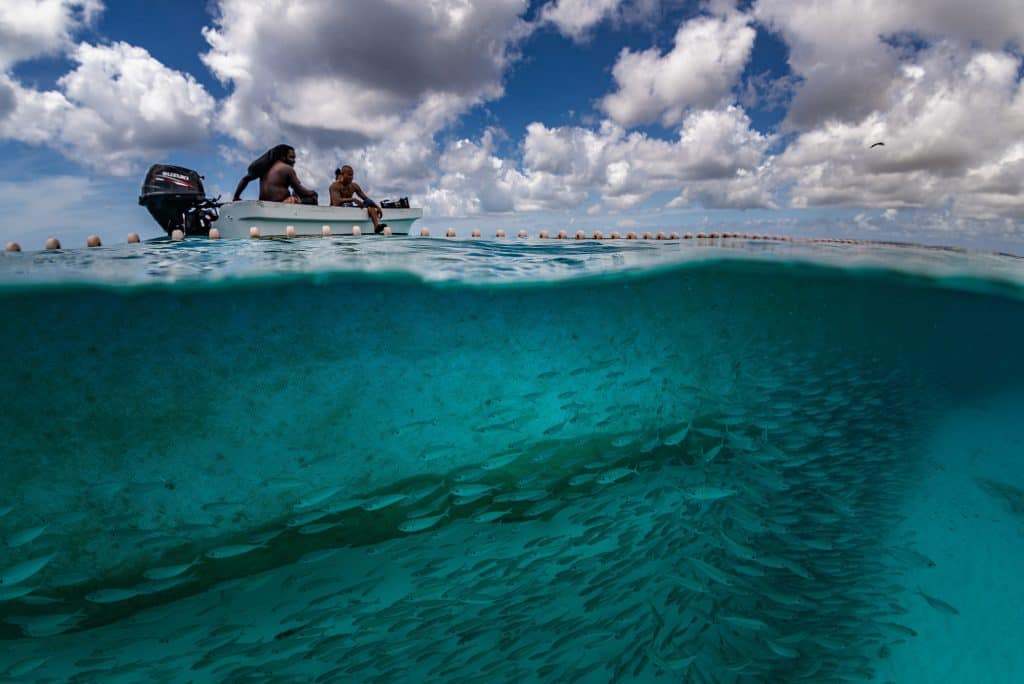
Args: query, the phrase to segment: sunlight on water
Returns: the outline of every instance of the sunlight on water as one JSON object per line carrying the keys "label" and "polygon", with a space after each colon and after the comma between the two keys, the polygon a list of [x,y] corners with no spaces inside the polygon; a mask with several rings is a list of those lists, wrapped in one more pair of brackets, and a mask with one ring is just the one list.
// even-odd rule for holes
{"label": "sunlight on water", "polygon": [[586,682],[1019,681],[1024,675],[1020,644],[1024,593],[1015,576],[1024,559],[1024,479],[1019,418],[1024,410],[1024,309],[1020,260],[1007,256],[886,246],[653,243],[571,243],[339,239],[172,244],[0,258],[6,366],[0,377],[0,426],[5,437],[0,477],[0,674],[5,681]]}

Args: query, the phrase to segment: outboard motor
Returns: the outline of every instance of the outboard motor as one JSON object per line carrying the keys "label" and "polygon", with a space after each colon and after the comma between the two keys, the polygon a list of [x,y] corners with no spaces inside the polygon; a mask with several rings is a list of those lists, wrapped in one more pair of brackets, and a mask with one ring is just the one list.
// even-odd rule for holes
{"label": "outboard motor", "polygon": [[149,170],[145,178],[139,200],[139,204],[145,207],[169,236],[175,228],[182,230],[185,235],[208,235],[212,222],[218,217],[219,197],[215,199],[206,198],[201,176],[193,170],[173,165],[155,164]]}

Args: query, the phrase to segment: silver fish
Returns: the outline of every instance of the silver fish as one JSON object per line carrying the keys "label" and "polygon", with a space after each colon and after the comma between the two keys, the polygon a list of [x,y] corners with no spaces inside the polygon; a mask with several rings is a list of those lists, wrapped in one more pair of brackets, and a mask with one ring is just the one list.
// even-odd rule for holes
{"label": "silver fish", "polygon": [[107,589],[101,589],[91,592],[85,596],[86,600],[96,603],[113,603],[123,601],[138,596],[138,591],[133,588],[109,588]]}
{"label": "silver fish", "polygon": [[737,494],[736,490],[706,485],[694,487],[684,491],[684,496],[692,500],[699,501],[714,501]]}
{"label": "silver fish", "polygon": [[41,536],[49,526],[49,523],[20,531],[10,536],[7,540],[8,547],[16,547],[21,546],[30,542]]}
{"label": "silver fish", "polygon": [[163,580],[175,577],[183,573],[193,566],[200,559],[196,558],[190,563],[178,565],[151,568],[143,572],[144,577],[151,580]]}
{"label": "silver fish", "polygon": [[213,559],[221,559],[228,558],[248,553],[254,550],[262,547],[262,545],[252,544],[241,544],[239,545],[229,545],[216,548],[206,552],[206,556]]}
{"label": "silver fish", "polygon": [[332,497],[340,491],[342,487],[328,487],[308,494],[301,499],[296,506],[297,509],[309,508],[315,506]]}
{"label": "silver fish", "polygon": [[450,513],[450,509],[439,515],[409,519],[398,525],[398,529],[403,532],[412,533],[422,531],[430,528],[434,526]]}
{"label": "silver fish", "polygon": [[383,495],[369,499],[362,504],[362,509],[369,511],[376,511],[404,500],[408,495],[404,493],[391,494]]}
{"label": "silver fish", "polygon": [[17,584],[34,575],[44,568],[58,553],[55,552],[27,560],[10,567],[0,573],[0,585],[7,586]]}
{"label": "silver fish", "polygon": [[619,467],[602,472],[596,479],[597,484],[609,484],[621,479],[631,474],[637,474],[639,470],[625,467]]}
{"label": "silver fish", "polygon": [[476,522],[482,523],[491,522],[499,519],[510,513],[512,509],[505,509],[507,510],[490,511],[477,515],[472,519]]}
{"label": "silver fish", "polygon": [[917,593],[924,598],[929,605],[941,612],[954,615],[959,615],[959,611],[954,607],[945,601],[929,595],[923,592],[919,586],[917,592]]}
{"label": "silver fish", "polygon": [[663,443],[668,446],[675,446],[681,444],[686,438],[691,428],[691,424],[688,424],[681,429],[673,433],[664,439]]}
{"label": "silver fish", "polygon": [[471,497],[485,494],[495,489],[494,485],[478,484],[469,483],[457,485],[451,488],[451,492],[454,496],[463,497]]}

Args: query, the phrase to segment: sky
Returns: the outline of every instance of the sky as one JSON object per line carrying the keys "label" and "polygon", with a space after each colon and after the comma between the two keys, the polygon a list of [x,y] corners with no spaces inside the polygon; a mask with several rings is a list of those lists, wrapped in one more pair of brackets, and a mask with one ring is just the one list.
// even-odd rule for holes
{"label": "sky", "polygon": [[[92,232],[118,240],[132,230],[151,238],[161,231],[136,201],[145,172],[152,163],[180,164],[204,174],[207,193],[228,200],[251,159],[284,141],[297,148],[299,177],[325,199],[335,166],[348,163],[371,198],[409,196],[430,228],[719,230],[944,244],[1024,254],[1024,13],[1016,0],[706,0],[196,0],[162,4],[127,0],[0,0],[0,238],[37,250],[49,235],[75,245]],[[243,197],[255,199],[254,183]]]}

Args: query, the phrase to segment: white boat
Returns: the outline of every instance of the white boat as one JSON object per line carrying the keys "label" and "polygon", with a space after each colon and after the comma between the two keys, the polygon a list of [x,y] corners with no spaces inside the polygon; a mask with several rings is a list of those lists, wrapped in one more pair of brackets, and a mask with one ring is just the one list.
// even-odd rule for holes
{"label": "white boat", "polygon": [[[332,235],[353,235],[353,229],[358,227],[363,235],[373,235],[373,224],[364,208],[320,206],[259,201],[232,201],[220,206],[213,226],[218,229],[222,238],[251,237],[253,227],[257,229],[260,237],[287,237],[292,226],[295,237],[321,237],[326,227]],[[422,217],[422,210],[417,208],[382,208],[383,216],[381,222],[389,225],[392,235],[406,235],[410,233],[413,222]]]}
{"label": "white boat", "polygon": [[[206,198],[201,175],[189,168],[155,163],[146,174],[139,200],[169,236],[180,230],[185,235],[207,235],[212,227],[216,227],[222,238],[248,238],[256,232],[261,237],[320,237],[329,229],[331,235],[352,235],[357,227],[363,235],[373,235],[373,223],[364,208],[290,204],[253,200],[222,203],[217,199]],[[403,208],[384,207],[382,220],[394,235],[406,235],[410,233],[413,222],[423,216],[420,208],[409,208],[407,198],[402,199]]]}

